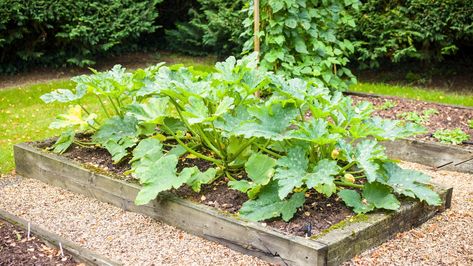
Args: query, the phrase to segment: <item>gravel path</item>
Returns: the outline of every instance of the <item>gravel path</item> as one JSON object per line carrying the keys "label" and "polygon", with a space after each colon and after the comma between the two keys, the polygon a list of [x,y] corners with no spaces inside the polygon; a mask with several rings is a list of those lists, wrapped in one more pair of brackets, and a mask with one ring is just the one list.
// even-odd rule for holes
{"label": "gravel path", "polygon": [[[38,181],[16,177],[7,177],[0,180],[0,207],[33,222],[112,259],[123,262],[128,265],[160,265],[268,265],[257,258],[240,254],[223,246],[202,239],[138,214],[127,212],[112,206],[57,188],[46,185]],[[403,167],[421,170],[434,177],[435,182],[453,186],[454,190],[452,208],[432,219],[418,228],[399,234],[389,241],[376,248],[366,252],[346,263],[346,265],[473,265],[473,175],[444,171],[430,171],[428,167],[410,163],[402,163]]]}
{"label": "gravel path", "polygon": [[256,258],[242,254],[220,245],[189,234],[175,228],[139,214],[124,211],[116,207],[58,188],[46,185],[40,181],[15,177],[0,178],[0,208],[28,220],[98,253],[106,256],[113,260],[122,262],[126,265],[269,265]]}
{"label": "gravel path", "polygon": [[428,167],[411,163],[403,163],[402,167],[420,170],[432,176],[434,181],[438,183],[453,186],[453,192],[452,207],[448,210],[430,220],[419,227],[406,232],[397,234],[393,239],[379,246],[356,257],[346,264],[349,265],[473,265],[473,175],[468,174],[444,171],[431,171]]}

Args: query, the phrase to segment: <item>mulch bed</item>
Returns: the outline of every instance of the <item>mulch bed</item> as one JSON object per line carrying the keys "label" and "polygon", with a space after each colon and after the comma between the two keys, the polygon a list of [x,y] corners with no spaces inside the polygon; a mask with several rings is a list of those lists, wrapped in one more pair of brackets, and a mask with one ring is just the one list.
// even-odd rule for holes
{"label": "mulch bed", "polygon": [[44,242],[32,235],[28,240],[27,232],[5,221],[0,220],[0,265],[6,265],[4,266],[15,265],[79,265],[70,255],[66,254],[63,257],[59,250],[47,246]]}
{"label": "mulch bed", "polygon": [[[406,112],[416,112],[420,114],[424,111],[430,109],[434,109],[438,111],[438,114],[431,115],[427,122],[423,124],[428,130],[427,134],[420,135],[415,137],[416,139],[433,142],[439,142],[432,135],[437,129],[452,129],[459,128],[469,135],[470,135],[470,141],[473,140],[473,130],[469,127],[468,123],[473,117],[473,109],[457,107],[439,104],[388,96],[378,97],[368,97],[351,95],[350,97],[357,103],[363,101],[370,101],[377,109],[374,114],[384,118],[393,119],[402,119],[398,116]],[[379,108],[388,101],[394,102],[394,107],[383,110]],[[473,148],[473,145],[466,143],[467,144],[461,144],[466,148]]]}

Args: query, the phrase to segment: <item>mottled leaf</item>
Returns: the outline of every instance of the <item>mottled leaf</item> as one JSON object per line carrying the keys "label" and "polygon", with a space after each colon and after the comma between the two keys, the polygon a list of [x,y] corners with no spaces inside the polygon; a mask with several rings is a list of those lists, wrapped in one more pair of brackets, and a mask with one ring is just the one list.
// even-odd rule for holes
{"label": "mottled leaf", "polygon": [[277,183],[273,182],[263,188],[260,193],[258,198],[256,199],[245,202],[239,212],[242,217],[251,221],[261,221],[282,216],[283,220],[287,222],[293,217],[299,207],[303,205],[305,201],[304,193],[296,193],[286,200],[282,200],[277,196],[278,187]]}

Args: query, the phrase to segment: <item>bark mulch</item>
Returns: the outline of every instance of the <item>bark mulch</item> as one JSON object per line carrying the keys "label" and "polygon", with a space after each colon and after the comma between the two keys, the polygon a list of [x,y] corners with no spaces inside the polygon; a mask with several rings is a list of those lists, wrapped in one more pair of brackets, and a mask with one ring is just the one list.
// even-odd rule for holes
{"label": "bark mulch", "polygon": [[69,254],[61,254],[61,251],[50,247],[36,237],[32,235],[28,238],[27,232],[5,221],[0,219],[0,265],[10,266],[11,265],[38,265],[36,266],[45,265],[80,265]]}
{"label": "bark mulch", "polygon": [[[438,142],[438,140],[431,135],[438,129],[452,129],[459,128],[469,135],[470,135],[470,141],[473,140],[473,129],[469,127],[468,122],[473,119],[473,108],[469,108],[457,107],[433,103],[388,96],[378,97],[365,97],[352,95],[351,97],[354,101],[356,103],[363,101],[370,101],[377,109],[374,114],[384,118],[393,119],[402,119],[401,114],[408,112],[417,112],[420,116],[425,111],[431,109],[437,110],[438,113],[430,116],[428,120],[424,123],[421,124],[428,129],[428,133],[416,137],[416,139],[433,142]],[[394,106],[390,108],[380,108],[387,102],[394,103]],[[469,144],[462,144],[461,146],[468,148],[473,148],[473,145]]]}

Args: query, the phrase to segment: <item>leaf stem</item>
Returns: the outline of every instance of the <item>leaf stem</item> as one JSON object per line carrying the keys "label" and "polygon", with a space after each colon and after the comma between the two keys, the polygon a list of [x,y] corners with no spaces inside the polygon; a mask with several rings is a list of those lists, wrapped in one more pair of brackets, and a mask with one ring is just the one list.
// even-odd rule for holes
{"label": "leaf stem", "polygon": [[252,138],[251,138],[248,142],[241,146],[239,150],[234,154],[230,160],[227,161],[232,162],[241,154],[241,153],[257,139],[258,138],[254,137]]}
{"label": "leaf stem", "polygon": [[199,136],[191,126],[187,120],[187,119],[184,118],[182,114],[181,109],[183,109],[172,97],[168,96],[171,101],[171,102],[175,107],[181,120],[183,121],[185,125],[192,134],[196,136]]}
{"label": "leaf stem", "polygon": [[194,155],[199,158],[212,162],[218,165],[224,165],[224,163],[220,160],[204,155],[195,151],[189,147],[176,136],[172,130],[163,123],[163,126],[174,136],[176,141],[190,153]]}
{"label": "leaf stem", "polygon": [[96,94],[97,97],[99,101],[104,112],[109,119],[111,117],[106,108],[102,100],[98,94]]}
{"label": "leaf stem", "polygon": [[122,117],[122,114],[121,113],[114,102],[112,97],[110,96],[108,96],[108,98],[112,105],[115,111],[118,116]]}
{"label": "leaf stem", "polygon": [[259,149],[279,159],[280,158],[284,157],[283,156],[275,152],[265,148],[265,147],[260,146],[259,144],[255,144]]}
{"label": "leaf stem", "polygon": [[341,174],[350,168],[355,165],[355,163],[357,162],[353,161],[343,167],[339,172],[338,174]]}
{"label": "leaf stem", "polygon": [[227,171],[225,171],[225,174],[228,179],[232,181],[236,181],[236,179],[232,177],[230,173]]}
{"label": "leaf stem", "polygon": [[335,184],[341,186],[356,188],[361,189],[364,187],[363,185],[351,183],[339,181],[334,181]]}
{"label": "leaf stem", "polygon": [[199,134],[207,146],[213,151],[221,158],[224,158],[222,154],[219,149],[217,149],[209,139],[207,135],[202,128],[198,125],[197,127],[200,134]]}
{"label": "leaf stem", "polygon": [[88,115],[90,115],[90,113],[79,101],[78,104],[84,112]]}

